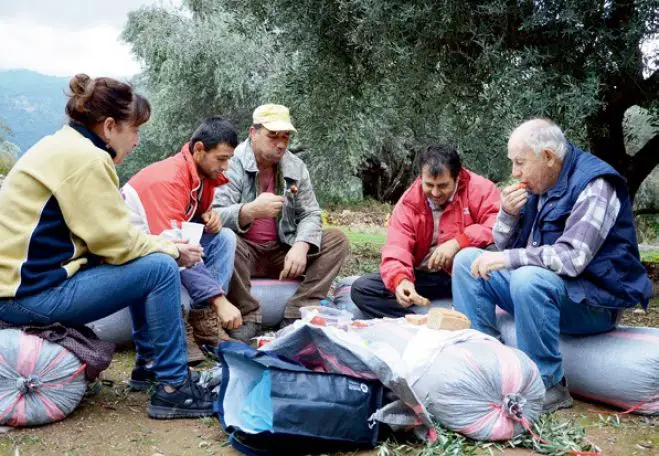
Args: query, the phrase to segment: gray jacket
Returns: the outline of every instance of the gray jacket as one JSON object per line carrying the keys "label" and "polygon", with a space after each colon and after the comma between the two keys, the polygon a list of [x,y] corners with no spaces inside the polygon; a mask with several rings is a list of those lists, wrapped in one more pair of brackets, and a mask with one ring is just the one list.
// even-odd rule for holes
{"label": "gray jacket", "polygon": [[[276,183],[277,193],[285,193],[285,201],[278,220],[278,235],[280,242],[291,245],[297,241],[304,241],[311,245],[310,254],[317,253],[320,247],[322,232],[321,212],[311,184],[309,172],[304,162],[287,150],[279,163],[277,176],[280,181]],[[229,180],[228,184],[218,187],[214,197],[213,208],[220,216],[223,226],[232,230],[238,234],[244,234],[251,226],[239,227],[239,212],[243,205],[255,200],[259,191],[257,185],[259,172],[249,139],[237,146],[226,175]],[[286,190],[295,184],[298,189],[296,194]]]}

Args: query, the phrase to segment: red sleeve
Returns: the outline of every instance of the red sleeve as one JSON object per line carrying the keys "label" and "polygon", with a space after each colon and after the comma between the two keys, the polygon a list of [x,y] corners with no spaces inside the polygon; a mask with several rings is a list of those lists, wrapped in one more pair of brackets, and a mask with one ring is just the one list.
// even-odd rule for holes
{"label": "red sleeve", "polygon": [[491,181],[479,176],[473,176],[470,183],[472,187],[469,193],[469,209],[474,221],[472,225],[466,227],[463,234],[466,238],[463,242],[469,241],[465,246],[458,238],[458,240],[462,247],[470,246],[483,248],[494,242],[492,232],[500,206],[500,194],[498,189]]}
{"label": "red sleeve", "polygon": [[413,249],[416,242],[416,234],[412,216],[411,209],[399,202],[394,209],[390,219],[386,242],[382,249],[382,258],[380,266],[380,273],[385,286],[389,290],[393,293],[396,287],[404,278],[414,282],[414,260]]}
{"label": "red sleeve", "polygon": [[164,231],[171,228],[171,220],[175,220],[178,222],[187,221],[186,214],[186,207],[189,201],[186,190],[180,182],[167,182],[161,181],[153,184],[139,196],[145,211],[150,232],[155,235],[158,235]]}

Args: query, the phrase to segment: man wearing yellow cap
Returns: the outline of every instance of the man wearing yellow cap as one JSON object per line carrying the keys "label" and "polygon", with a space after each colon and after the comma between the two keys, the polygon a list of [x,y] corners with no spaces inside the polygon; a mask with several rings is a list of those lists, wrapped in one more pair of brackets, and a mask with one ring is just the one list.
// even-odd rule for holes
{"label": "man wearing yellow cap", "polygon": [[234,270],[227,297],[241,311],[243,323],[241,327],[230,332],[231,338],[247,340],[257,335],[261,329],[261,315],[258,301],[249,293],[251,276],[289,279],[304,276],[299,289],[287,304],[283,324],[287,324],[300,317],[300,307],[317,304],[327,295],[332,281],[339,271],[349,253],[349,244],[346,236],[337,229],[322,230],[321,212],[312,187],[308,170],[303,161],[288,151],[289,136],[296,131],[291,121],[288,107],[267,103],[254,111],[248,139],[237,147],[229,165],[228,184],[219,188],[215,195],[213,206],[220,216],[224,226],[238,233]]}

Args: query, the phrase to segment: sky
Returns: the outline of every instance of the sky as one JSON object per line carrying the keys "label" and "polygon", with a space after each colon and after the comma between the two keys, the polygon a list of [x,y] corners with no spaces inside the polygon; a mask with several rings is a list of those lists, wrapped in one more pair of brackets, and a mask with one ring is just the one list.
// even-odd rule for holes
{"label": "sky", "polygon": [[162,4],[167,6],[180,5],[181,0],[1,0],[0,5],[0,70],[23,68],[54,76],[71,76],[82,71],[93,77],[99,76],[130,77],[140,71],[140,65],[131,53],[130,47],[119,39],[129,12],[145,5]]}

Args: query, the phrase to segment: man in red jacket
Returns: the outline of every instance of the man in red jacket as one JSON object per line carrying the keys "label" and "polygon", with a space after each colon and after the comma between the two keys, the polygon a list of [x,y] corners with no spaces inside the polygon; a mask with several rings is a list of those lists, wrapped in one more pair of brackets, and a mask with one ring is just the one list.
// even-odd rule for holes
{"label": "man in red jacket", "polygon": [[414,305],[426,305],[426,299],[432,300],[451,297],[451,271],[453,259],[462,248],[471,246],[483,248],[493,243],[492,228],[495,222],[500,205],[499,191],[491,181],[462,167],[460,157],[455,149],[446,145],[433,145],[426,148],[421,154],[419,164],[421,174],[406,191],[394,208],[390,219],[387,240],[382,250],[380,272],[366,275],[354,282],[351,293],[352,300],[368,317],[400,317],[413,311],[409,308]]}
{"label": "man in red jacket", "polygon": [[210,208],[216,188],[229,182],[224,175],[238,141],[237,133],[231,123],[220,117],[211,117],[203,120],[193,133],[189,142],[185,143],[178,154],[150,165],[133,176],[121,190],[133,223],[149,234],[177,237],[182,222],[195,222],[204,224],[205,228],[200,243],[204,249],[205,256],[203,262],[181,271],[181,283],[190,296],[190,309],[186,323],[190,362],[203,360],[203,355],[191,340],[192,336],[197,344],[215,346],[220,340],[229,338],[224,329],[230,331],[243,325],[243,319],[239,310],[225,297],[232,275],[236,243],[236,236],[231,230],[223,229],[219,216]]}

